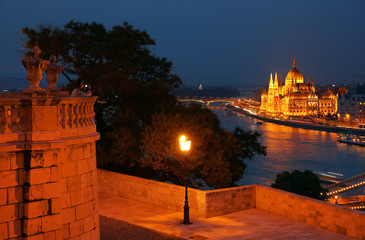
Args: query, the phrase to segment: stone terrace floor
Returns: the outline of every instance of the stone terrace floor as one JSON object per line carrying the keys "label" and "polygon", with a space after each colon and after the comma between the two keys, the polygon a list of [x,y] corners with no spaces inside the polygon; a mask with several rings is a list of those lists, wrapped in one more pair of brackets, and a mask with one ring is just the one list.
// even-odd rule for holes
{"label": "stone terrace floor", "polygon": [[354,239],[349,237],[306,224],[273,214],[264,210],[258,209],[251,209],[216,217],[208,218],[199,218],[195,217],[193,212],[190,212],[191,216],[192,225],[182,225],[183,213],[168,210],[117,197],[102,193],[99,193],[99,204],[101,240],[105,240],[109,239],[116,240],[122,239],[125,240],[132,239],[137,240],[150,239],[169,239],[173,240],[188,239],[202,240],[209,239],[219,240],[226,239],[232,240],[239,239],[328,239],[335,240]]}

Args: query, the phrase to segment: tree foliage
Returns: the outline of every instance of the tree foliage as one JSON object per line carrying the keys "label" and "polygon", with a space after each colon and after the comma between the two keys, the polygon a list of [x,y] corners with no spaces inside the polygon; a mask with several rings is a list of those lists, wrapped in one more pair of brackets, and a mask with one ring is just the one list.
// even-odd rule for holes
{"label": "tree foliage", "polygon": [[297,170],[292,171],[290,174],[287,170],[277,175],[275,181],[271,186],[280,189],[309,197],[322,200],[327,200],[327,190],[321,187],[319,178],[312,171],[306,170],[304,172]]}
{"label": "tree foliage", "polygon": [[[184,184],[185,176],[188,176],[189,184],[193,186],[197,184],[193,179],[203,179],[208,186],[213,186],[219,188],[233,186],[235,181],[239,180],[244,172],[246,166],[243,160],[246,158],[252,158],[254,154],[266,155],[265,148],[258,141],[259,133],[237,129],[232,133],[220,128],[218,118],[209,110],[201,108],[199,105],[191,105],[173,113],[160,113],[153,116],[151,125],[146,126],[142,140],[142,148],[145,154],[145,158],[141,158],[141,162],[143,166],[148,166],[161,173],[166,177],[173,177],[177,183]],[[191,150],[185,155],[180,149],[178,138],[183,134],[187,135],[192,142]]]}

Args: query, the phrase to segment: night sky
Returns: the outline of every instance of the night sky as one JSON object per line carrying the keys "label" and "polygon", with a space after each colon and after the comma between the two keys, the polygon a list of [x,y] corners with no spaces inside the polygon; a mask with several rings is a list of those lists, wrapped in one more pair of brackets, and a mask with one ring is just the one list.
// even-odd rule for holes
{"label": "night sky", "polygon": [[64,0],[60,1],[44,0],[24,1],[14,0],[0,0],[0,28],[1,32],[0,45],[0,76],[25,77],[26,72],[21,63],[22,36],[21,27],[35,27],[41,24],[49,24],[53,26],[60,26],[72,19],[77,21],[102,23],[108,28],[126,21],[139,29],[146,30],[156,42],[156,46],[152,50],[157,56],[166,57],[174,62],[174,70],[182,79],[185,85],[197,86],[201,83],[205,86],[210,85],[231,86],[254,85],[267,85],[269,81],[269,74],[276,71],[285,79],[295,57],[297,66],[306,81],[312,75],[315,84],[333,84],[365,82],[365,0],[303,1],[278,1],[260,0],[254,1],[232,0],[227,1],[207,0],[186,0],[182,1],[160,0],[101,1],[87,0]]}

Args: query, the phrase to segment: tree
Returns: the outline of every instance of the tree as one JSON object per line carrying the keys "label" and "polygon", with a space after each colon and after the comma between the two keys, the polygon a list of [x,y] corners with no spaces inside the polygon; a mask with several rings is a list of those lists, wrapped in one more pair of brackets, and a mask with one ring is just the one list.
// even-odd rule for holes
{"label": "tree", "polygon": [[41,26],[36,29],[23,27],[22,32],[26,35],[25,48],[31,48],[36,45],[42,50],[41,57],[47,60],[51,55],[55,55],[64,68],[62,73],[70,82],[67,89],[71,90],[76,80],[80,79],[92,86],[93,94],[98,96],[98,100],[95,105],[95,118],[97,122],[97,129],[101,134],[101,139],[98,143],[98,160],[100,164],[109,164],[127,166],[133,163],[142,156],[139,148],[140,144],[141,131],[145,124],[149,124],[152,114],[176,106],[176,100],[170,92],[181,84],[180,78],[172,72],[172,63],[165,58],[160,58],[153,55],[149,49],[156,44],[146,32],[135,29],[126,22],[121,25],[117,25],[108,30],[102,24],[92,23],[85,23],[71,21],[61,27]]}
{"label": "tree", "polygon": [[[219,188],[233,186],[235,181],[239,180],[244,172],[246,166],[243,160],[246,158],[252,158],[255,154],[266,155],[265,147],[261,146],[258,141],[259,133],[237,129],[232,133],[220,128],[218,117],[209,110],[193,104],[188,107],[183,107],[175,113],[160,113],[153,116],[151,125],[146,126],[142,139],[142,149],[146,157],[140,159],[142,165],[150,167],[159,172],[162,179],[173,179],[176,183],[184,185],[186,176],[188,178],[190,186],[199,186],[197,179],[203,179],[208,186]],[[192,147],[186,157],[180,149],[178,138],[183,134],[187,135],[192,142]]]}
{"label": "tree", "polygon": [[[245,168],[243,158],[249,158],[256,154],[264,154],[266,149],[257,142],[258,133],[239,131],[232,133],[220,128],[218,119],[212,112],[195,105],[185,107],[178,103],[171,92],[182,84],[180,78],[173,73],[172,63],[165,58],[160,58],[153,55],[150,49],[155,43],[146,32],[135,29],[127,23],[107,29],[101,24],[70,21],[62,27],[42,26],[35,28],[22,28],[25,38],[25,48],[31,48],[37,45],[42,51],[41,56],[44,60],[54,54],[64,67],[63,74],[71,83],[67,86],[70,91],[77,80],[82,80],[92,86],[93,94],[99,96],[95,106],[95,119],[97,123],[97,129],[101,134],[101,138],[97,143],[97,153],[98,165],[117,171],[140,176],[157,177],[173,180],[178,183],[183,182],[184,171],[189,173],[191,184],[197,179],[202,178],[208,185],[218,187],[232,186],[236,180],[241,178]],[[183,130],[194,139],[194,149],[186,160],[177,149],[177,133]]]}
{"label": "tree", "polygon": [[295,170],[289,174],[288,170],[276,175],[275,183],[271,185],[272,187],[287,191],[301,195],[313,198],[323,200],[327,200],[327,190],[321,187],[319,178],[312,171],[306,170],[302,172],[298,170]]}

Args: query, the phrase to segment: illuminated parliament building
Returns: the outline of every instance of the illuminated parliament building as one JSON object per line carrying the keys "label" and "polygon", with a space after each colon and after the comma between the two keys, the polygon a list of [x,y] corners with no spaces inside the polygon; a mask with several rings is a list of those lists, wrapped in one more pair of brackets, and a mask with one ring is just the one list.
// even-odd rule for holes
{"label": "illuminated parliament building", "polygon": [[274,81],[271,72],[269,85],[268,89],[264,89],[261,95],[261,99],[260,112],[271,115],[300,116],[305,116],[321,114],[323,115],[334,114],[337,112],[337,95],[330,91],[321,92],[316,92],[313,81],[308,78],[308,82],[304,82],[303,76],[296,67],[295,59],[294,58],[293,67],[288,73],[285,79],[285,84],[283,84],[282,79],[278,80],[276,72]]}

